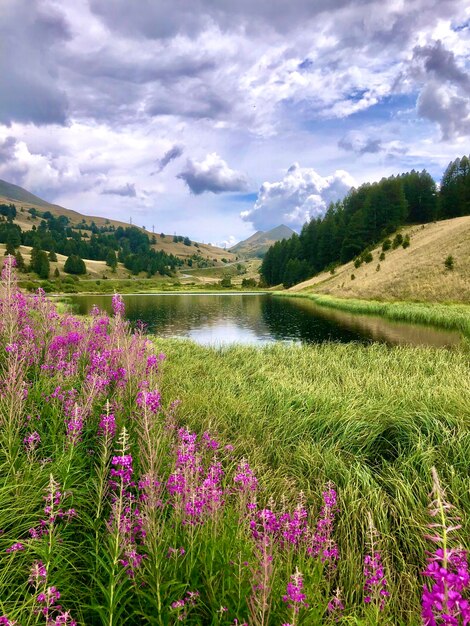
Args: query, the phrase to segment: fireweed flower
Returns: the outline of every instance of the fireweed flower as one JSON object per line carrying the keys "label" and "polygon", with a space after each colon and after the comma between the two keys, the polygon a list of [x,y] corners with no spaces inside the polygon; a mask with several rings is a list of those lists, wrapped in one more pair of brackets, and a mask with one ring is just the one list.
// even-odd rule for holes
{"label": "fireweed flower", "polygon": [[258,487],[258,481],[255,475],[246,460],[242,460],[237,467],[237,472],[234,477],[234,482],[238,487],[239,490],[245,492],[255,492]]}
{"label": "fireweed flower", "polygon": [[37,448],[41,441],[40,435],[35,431],[26,436],[23,440],[23,442],[27,451],[31,451]]}
{"label": "fireweed flower", "polygon": [[337,511],[337,494],[332,484],[328,484],[326,488],[322,493],[324,504],[320,511],[320,515],[312,541],[311,545],[308,549],[309,554],[315,557],[320,557],[322,562],[334,562],[338,560],[339,554],[337,545],[333,539],[333,530],[335,515]]}
{"label": "fireweed flower", "polygon": [[119,561],[129,578],[133,578],[143,559],[144,555],[138,553],[138,545],[144,543],[145,535],[142,517],[137,504],[137,499],[134,492],[135,484],[133,480],[133,456],[127,453],[127,432],[124,428],[118,442],[121,444],[121,454],[112,457],[109,483],[112,489],[111,499],[112,501],[111,514],[108,524],[109,532],[118,539]]}
{"label": "fireweed flower", "polygon": [[440,545],[433,554],[429,553],[426,570],[422,573],[431,581],[431,589],[427,585],[423,585],[422,604],[422,617],[424,626],[436,626],[440,624],[447,624],[451,626],[465,626],[470,624],[470,603],[468,599],[470,588],[470,579],[467,552],[460,547],[450,548],[449,544],[453,539],[452,535],[461,528],[458,517],[453,512],[454,506],[446,501],[444,491],[441,486],[436,469],[432,467],[433,484],[432,501],[429,508],[430,515],[437,520],[428,526],[436,533],[427,538]]}
{"label": "fireweed flower", "polygon": [[327,612],[330,618],[334,619],[334,621],[338,622],[342,616],[345,607],[341,599],[340,590],[338,587],[335,594],[328,604],[327,607]]}
{"label": "fireweed flower", "polygon": [[6,549],[6,552],[9,553],[20,551],[22,551],[25,549],[23,544],[19,542],[15,543],[13,545]]}
{"label": "fireweed flower", "polygon": [[369,511],[368,515],[369,531],[369,553],[365,555],[363,572],[364,578],[364,602],[375,607],[376,611],[383,611],[385,606],[386,600],[390,594],[387,590],[388,583],[385,575],[380,553],[376,548],[376,535],[378,534],[373,522],[372,516]]}
{"label": "fireweed flower", "polygon": [[159,412],[161,405],[161,395],[157,390],[153,391],[142,391],[144,390],[138,392],[136,401],[138,406],[147,408],[155,414]]}
{"label": "fireweed flower", "polygon": [[288,513],[282,514],[279,519],[283,541],[283,544],[298,547],[304,539],[308,537],[307,512],[301,501],[292,514]]}
{"label": "fireweed flower", "polygon": [[1,616],[0,617],[0,626],[17,626],[18,622],[11,620],[5,615]]}
{"label": "fireweed flower", "polygon": [[30,572],[30,576],[28,580],[29,583],[37,588],[42,584],[46,582],[47,578],[47,571],[42,561],[35,561],[32,566]]}
{"label": "fireweed flower", "polygon": [[386,598],[390,595],[387,589],[387,581],[385,577],[384,570],[381,561],[381,556],[379,552],[375,552],[372,554],[367,554],[364,559],[364,576],[365,580],[364,585],[364,602],[367,604],[376,603],[381,611],[384,609]]}
{"label": "fireweed flower", "polygon": [[98,434],[104,437],[114,438],[116,431],[116,426],[115,415],[112,413],[101,414],[98,429]]}
{"label": "fireweed flower", "polygon": [[116,317],[120,317],[124,316],[125,312],[125,305],[121,295],[116,293],[115,293],[112,298],[112,308],[113,312]]}
{"label": "fireweed flower", "polygon": [[44,519],[40,520],[39,526],[28,529],[31,539],[39,539],[44,535],[52,533],[55,524],[60,520],[68,522],[77,516],[75,509],[71,508],[64,510],[61,506],[64,499],[68,494],[64,494],[60,491],[59,486],[51,474],[45,497],[44,498],[45,502],[44,511]]}
{"label": "fireweed flower", "polygon": [[297,614],[301,608],[307,608],[309,605],[305,601],[307,596],[303,592],[303,577],[297,568],[296,573],[291,576],[291,581],[287,585],[286,594],[282,598],[283,602],[287,603],[288,607],[292,609],[295,614]]}

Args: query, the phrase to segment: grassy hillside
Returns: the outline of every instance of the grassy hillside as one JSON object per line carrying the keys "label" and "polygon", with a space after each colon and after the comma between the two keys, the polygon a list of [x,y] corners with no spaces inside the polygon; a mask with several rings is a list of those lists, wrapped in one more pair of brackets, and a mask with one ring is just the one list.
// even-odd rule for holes
{"label": "grassy hillside", "polygon": [[[86,215],[45,201],[19,186],[0,180],[0,204],[4,203],[8,204],[13,203],[17,209],[17,217],[14,221],[24,230],[29,230],[40,222],[40,218],[36,218],[28,213],[28,209],[35,208],[40,212],[49,211],[55,216],[63,215],[68,218],[72,226],[77,228],[85,222],[89,224],[93,221],[98,227],[111,226],[127,228],[130,224],[121,221],[92,215]],[[207,260],[219,262],[224,258],[230,261],[235,260],[236,255],[218,247],[207,244],[198,243],[198,249],[193,245],[187,246],[182,242],[173,242],[173,235],[165,234],[165,238],[156,233],[157,242],[154,247],[168,254],[173,254],[180,258],[185,259],[197,253]],[[150,237],[154,234],[146,230]]]}
{"label": "grassy hillside", "polygon": [[[323,272],[311,279],[292,287],[289,291],[296,292],[303,291],[320,293],[340,297],[387,300],[404,300],[470,303],[470,215],[420,226],[405,227],[399,231],[404,235],[410,234],[410,247],[406,248],[399,247],[385,252],[385,260],[380,261],[381,244],[372,251],[373,260],[356,268],[352,261],[335,269],[335,273]],[[445,269],[444,261],[450,254],[454,259],[454,270]]]}

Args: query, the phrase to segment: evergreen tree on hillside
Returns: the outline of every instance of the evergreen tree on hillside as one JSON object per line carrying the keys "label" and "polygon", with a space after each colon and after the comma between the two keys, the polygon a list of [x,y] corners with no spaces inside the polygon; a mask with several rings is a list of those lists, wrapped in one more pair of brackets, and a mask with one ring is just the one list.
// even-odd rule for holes
{"label": "evergreen tree on hillside", "polygon": [[115,251],[111,248],[108,252],[106,259],[106,265],[108,265],[114,271],[116,270],[117,264],[117,259]]}
{"label": "evergreen tree on hillside", "polygon": [[429,173],[425,170],[418,172],[414,170],[406,174],[402,174],[400,178],[403,184],[403,188],[408,206],[408,213],[406,221],[409,223],[425,223],[435,220],[437,216],[437,191],[435,182]]}
{"label": "evergreen tree on hillside", "polygon": [[49,260],[45,251],[38,248],[34,247],[31,253],[30,267],[29,269],[37,274],[40,278],[45,279],[49,278],[50,266]]}
{"label": "evergreen tree on hillside", "polygon": [[441,183],[439,198],[440,200],[440,208],[439,217],[443,219],[461,216],[470,214],[470,162],[468,156],[463,156],[462,158],[458,158],[449,164],[444,173]]}
{"label": "evergreen tree on hillside", "polygon": [[77,255],[70,255],[66,260],[64,267],[64,271],[69,274],[80,275],[86,274],[86,267],[84,261]]}

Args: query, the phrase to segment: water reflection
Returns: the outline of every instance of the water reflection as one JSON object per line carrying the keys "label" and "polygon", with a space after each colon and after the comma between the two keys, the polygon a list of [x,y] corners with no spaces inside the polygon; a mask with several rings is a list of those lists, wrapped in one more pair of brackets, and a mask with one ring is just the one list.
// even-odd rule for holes
{"label": "water reflection", "polygon": [[[217,294],[157,294],[124,296],[127,317],[134,323],[138,320],[145,322],[149,331],[165,337],[186,337],[202,344],[262,344],[278,340],[283,341],[317,343],[328,341],[348,342],[357,341],[364,343],[379,341],[393,345],[400,344],[450,346],[460,342],[460,335],[455,332],[434,329],[430,327],[391,322],[381,318],[355,315],[318,306],[311,301],[304,299],[277,297],[267,294]],[[88,314],[92,305],[96,303],[101,309],[111,312],[111,296],[97,295],[73,296],[72,300],[82,314]]]}

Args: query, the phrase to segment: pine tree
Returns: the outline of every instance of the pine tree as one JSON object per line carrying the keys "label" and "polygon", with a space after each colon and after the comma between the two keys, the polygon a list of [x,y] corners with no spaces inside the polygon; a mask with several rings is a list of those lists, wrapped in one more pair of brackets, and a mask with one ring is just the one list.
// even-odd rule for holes
{"label": "pine tree", "polygon": [[77,275],[81,275],[86,273],[86,267],[84,261],[77,255],[70,255],[67,259],[64,265],[64,271],[67,273]]}

